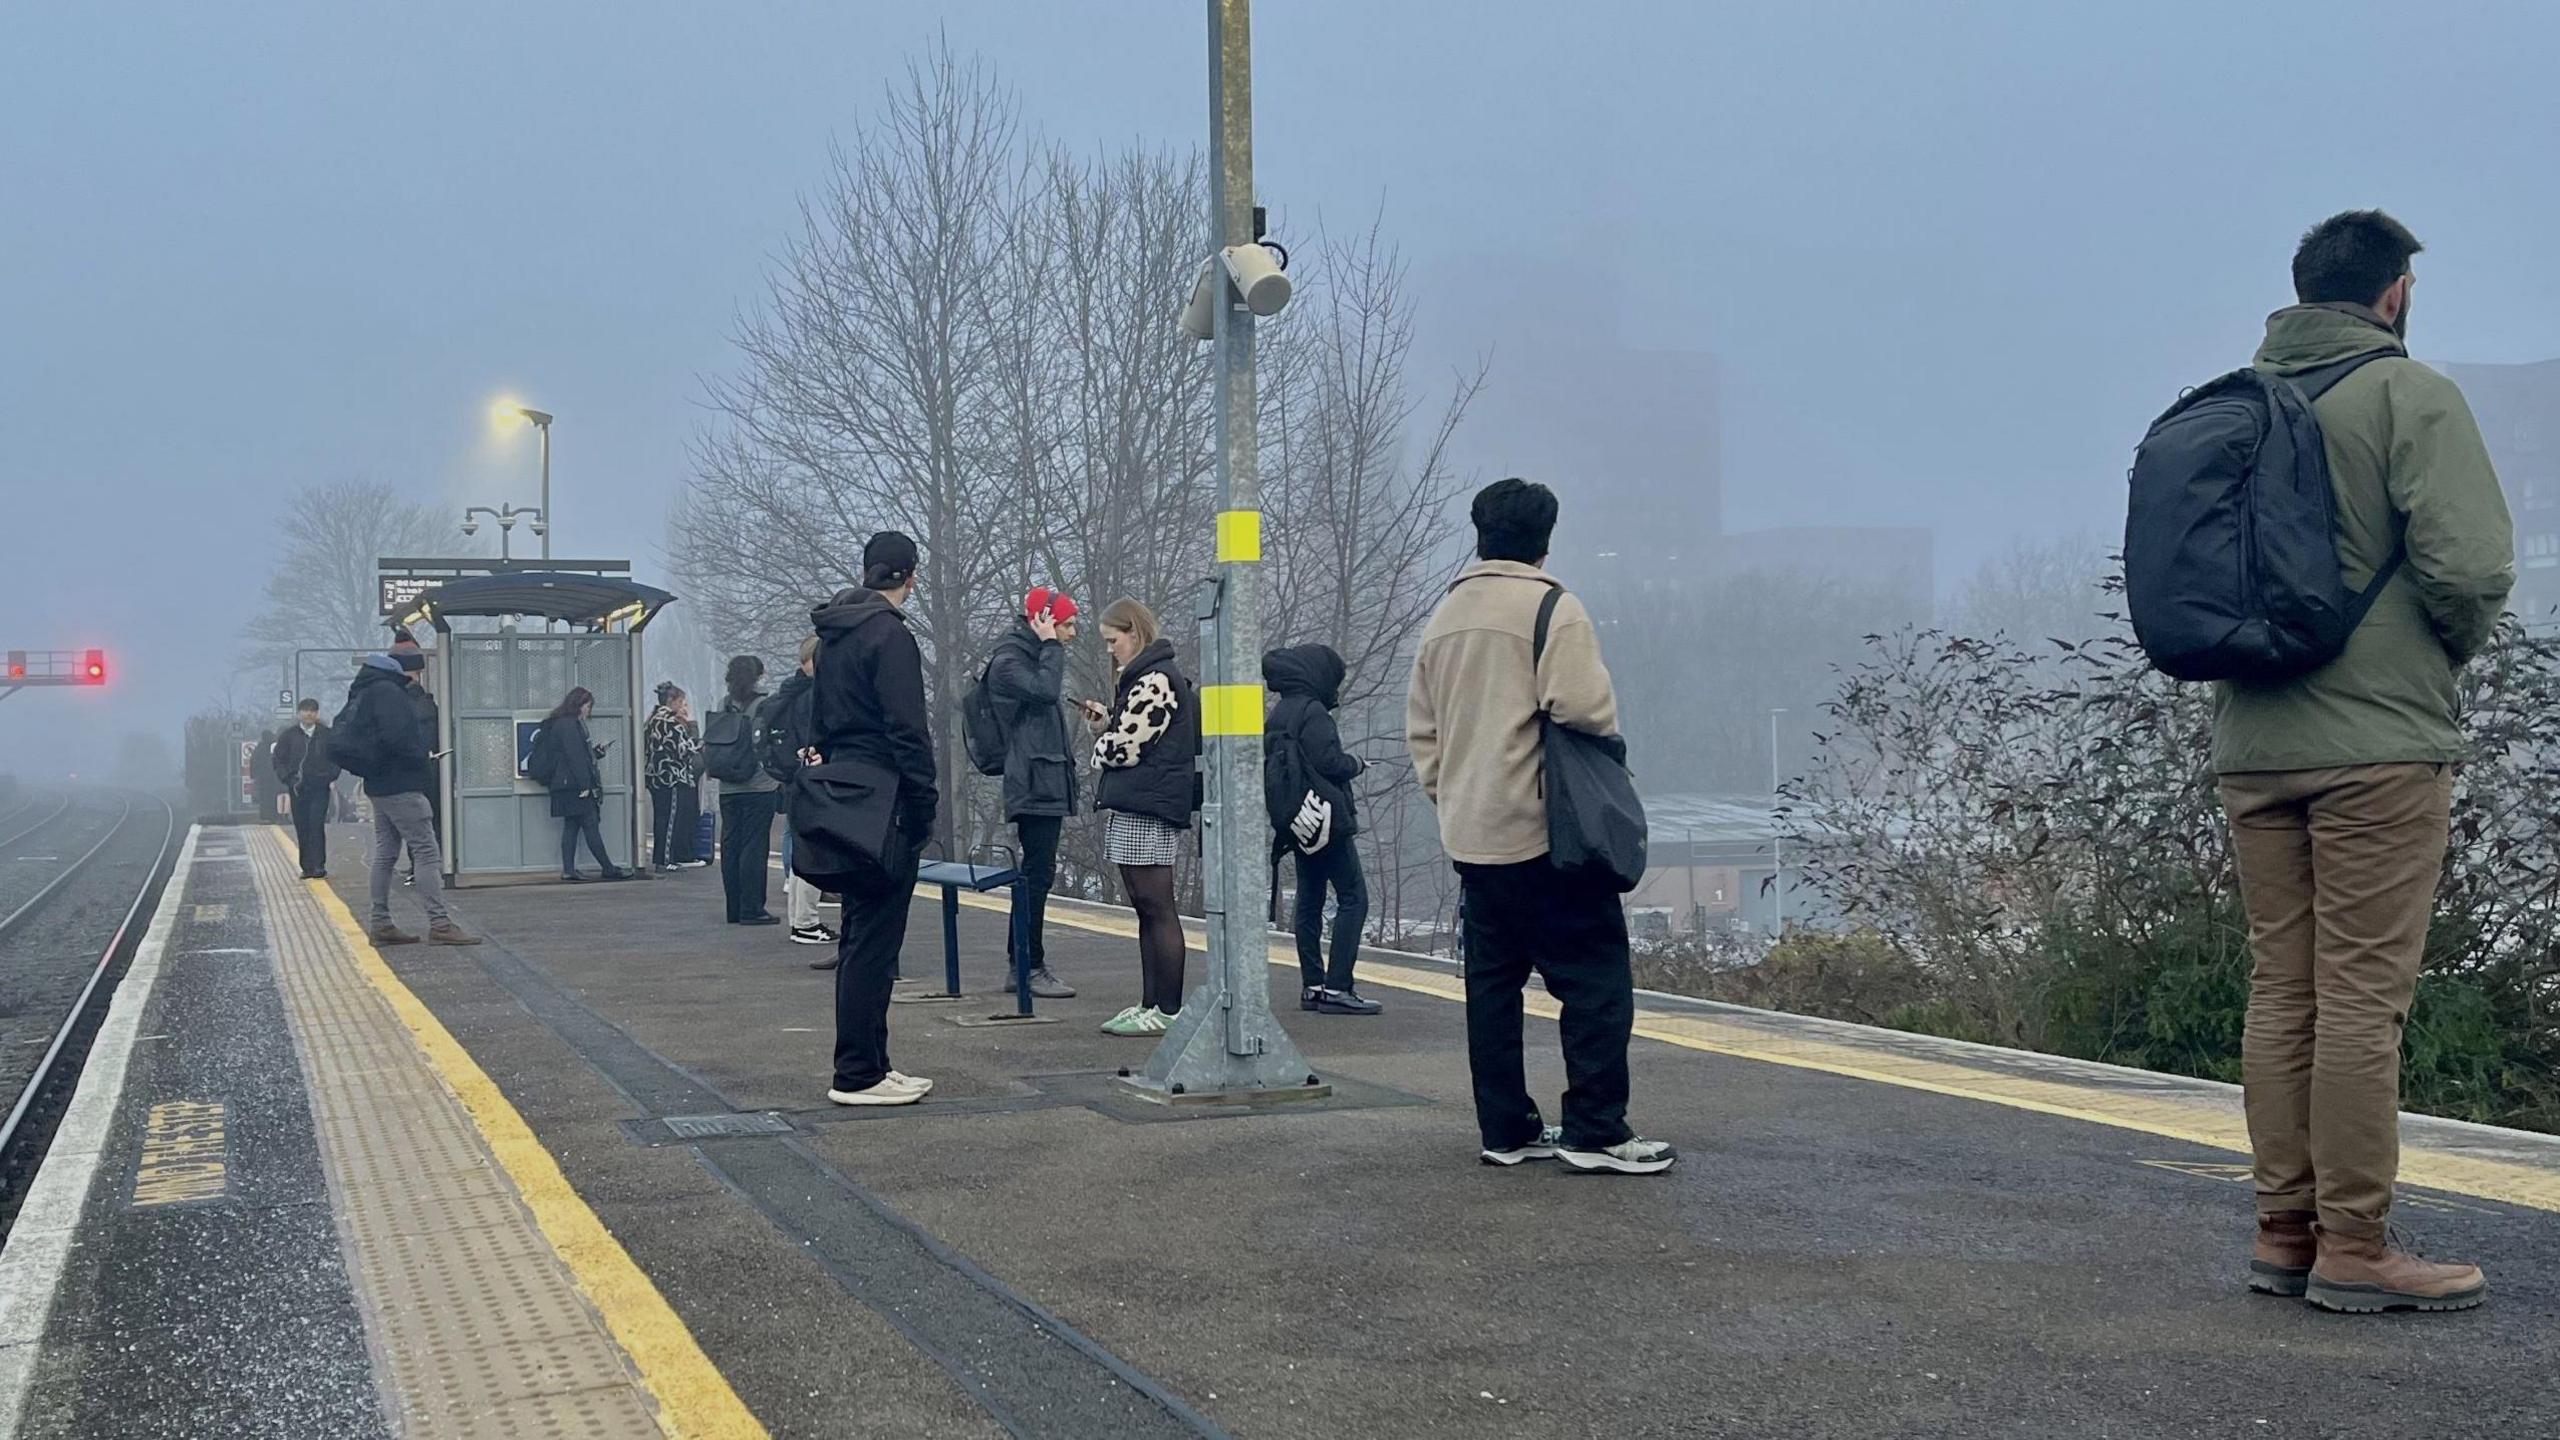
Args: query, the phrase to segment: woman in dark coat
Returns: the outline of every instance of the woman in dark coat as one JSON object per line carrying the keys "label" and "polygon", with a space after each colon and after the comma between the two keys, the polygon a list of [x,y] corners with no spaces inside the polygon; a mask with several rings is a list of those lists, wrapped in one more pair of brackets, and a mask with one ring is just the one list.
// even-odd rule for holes
{"label": "woman in dark coat", "polygon": [[1161,636],[1156,616],[1140,602],[1124,598],[1107,607],[1101,619],[1102,636],[1119,670],[1113,705],[1107,713],[1096,704],[1085,711],[1098,730],[1096,807],[1106,814],[1105,859],[1118,868],[1139,923],[1142,970],[1142,999],[1101,1026],[1105,1034],[1130,1036],[1162,1036],[1184,1003],[1186,944],[1176,907],[1175,869],[1179,848],[1197,809],[1201,727],[1196,689],[1179,669],[1172,643]]}
{"label": "woman in dark coat", "polygon": [[563,880],[575,884],[584,880],[575,867],[579,838],[583,835],[606,881],[628,879],[628,872],[615,866],[607,855],[600,825],[602,781],[597,762],[605,749],[592,743],[586,725],[594,697],[584,686],[571,689],[543,723],[546,734],[536,740],[549,756],[549,772],[540,778],[550,791],[552,815],[563,822],[561,841]]}

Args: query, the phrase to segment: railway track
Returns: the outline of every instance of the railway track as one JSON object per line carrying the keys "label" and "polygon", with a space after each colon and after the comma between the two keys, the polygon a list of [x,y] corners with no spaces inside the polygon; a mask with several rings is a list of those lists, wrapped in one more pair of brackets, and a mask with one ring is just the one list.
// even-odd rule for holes
{"label": "railway track", "polygon": [[0,821],[0,828],[15,826],[0,843],[0,869],[9,873],[0,890],[0,1041],[0,1100],[9,1106],[0,1123],[0,1234],[5,1232],[70,1094],[107,1000],[142,933],[151,903],[165,882],[181,831],[174,807],[156,797],[124,791],[35,799]]}

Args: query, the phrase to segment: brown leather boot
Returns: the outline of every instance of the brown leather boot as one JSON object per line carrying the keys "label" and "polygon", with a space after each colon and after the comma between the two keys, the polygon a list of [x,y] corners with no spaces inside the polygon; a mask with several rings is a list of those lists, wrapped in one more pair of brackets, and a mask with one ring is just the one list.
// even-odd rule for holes
{"label": "brown leather boot", "polygon": [[389,922],[382,922],[371,926],[368,931],[369,937],[376,946],[394,946],[418,943],[419,936],[401,930]]}
{"label": "brown leather boot", "polygon": [[449,921],[438,921],[431,926],[427,934],[427,943],[432,945],[453,946],[471,946],[483,943],[481,938],[464,931]]}
{"label": "brown leather boot", "polygon": [[2248,1288],[2254,1292],[2297,1299],[2306,1293],[2317,1254],[2317,1244],[2313,1231],[2314,1211],[2261,1212],[2249,1267]]}
{"label": "brown leather boot", "polygon": [[2429,1262],[2387,1238],[2354,1238],[2317,1227],[2317,1258],[2308,1282],[2306,1298],[2313,1306],[2340,1313],[2379,1313],[2392,1310],[2451,1311],[2475,1308],[2485,1299],[2486,1281],[2480,1269],[2468,1264]]}

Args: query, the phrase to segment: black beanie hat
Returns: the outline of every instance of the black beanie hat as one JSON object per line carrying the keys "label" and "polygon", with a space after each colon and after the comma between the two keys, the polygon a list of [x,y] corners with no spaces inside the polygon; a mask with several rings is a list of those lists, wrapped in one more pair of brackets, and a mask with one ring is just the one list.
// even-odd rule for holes
{"label": "black beanie hat", "polygon": [[915,542],[903,533],[891,530],[874,534],[866,544],[863,554],[863,584],[874,591],[895,589],[904,583],[917,566],[918,552]]}
{"label": "black beanie hat", "polygon": [[1516,477],[1499,480],[1476,494],[1469,513],[1478,535],[1477,551],[1480,559],[1536,564],[1546,558],[1559,510],[1556,495],[1544,485]]}

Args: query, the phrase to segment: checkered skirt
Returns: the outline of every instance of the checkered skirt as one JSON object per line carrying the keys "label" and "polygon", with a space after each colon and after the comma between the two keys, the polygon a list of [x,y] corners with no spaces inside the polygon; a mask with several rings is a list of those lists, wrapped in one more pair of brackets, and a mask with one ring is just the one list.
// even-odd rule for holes
{"label": "checkered skirt", "polygon": [[1176,863],[1181,832],[1155,818],[1111,810],[1106,820],[1105,857],[1108,863],[1125,866],[1169,866]]}

